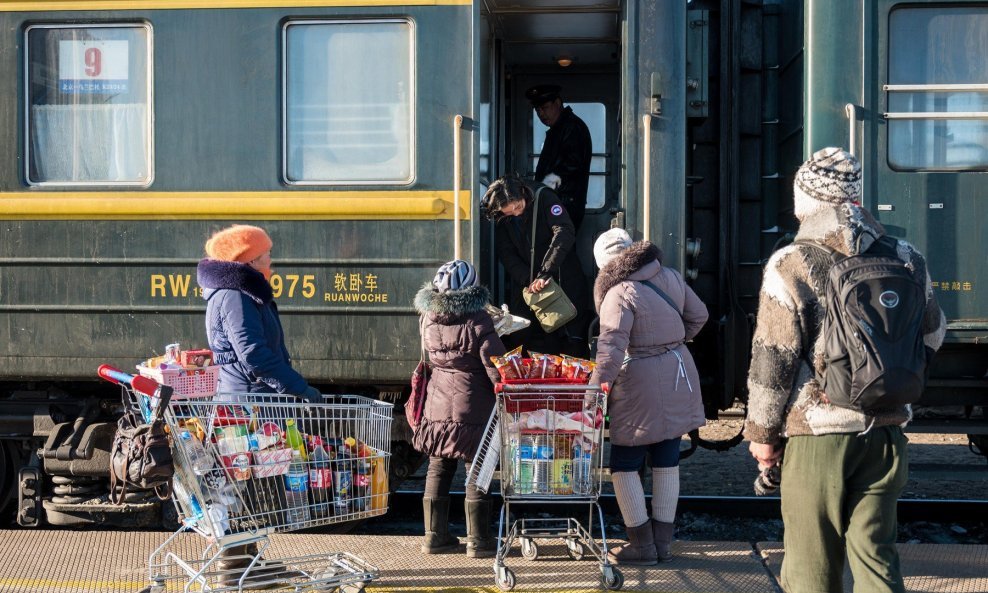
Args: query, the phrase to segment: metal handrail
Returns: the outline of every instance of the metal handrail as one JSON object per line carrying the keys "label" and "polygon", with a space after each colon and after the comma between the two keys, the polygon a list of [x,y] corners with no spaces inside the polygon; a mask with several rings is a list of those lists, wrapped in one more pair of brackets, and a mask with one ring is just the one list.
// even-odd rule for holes
{"label": "metal handrail", "polygon": [[951,120],[974,119],[988,119],[988,112],[984,111],[976,112],[891,112],[883,114],[885,119],[894,120],[924,119],[937,120]]}
{"label": "metal handrail", "polygon": [[461,260],[461,231],[460,208],[460,189],[461,167],[461,148],[460,131],[464,119],[462,115],[458,114],[453,119],[453,174],[454,232],[454,259]]}
{"label": "metal handrail", "polygon": [[858,106],[848,102],[845,106],[845,112],[849,120],[849,144],[848,148],[851,155],[857,155],[856,145],[857,133],[856,127]]}
{"label": "metal handrail", "polygon": [[643,233],[643,240],[648,241],[650,237],[650,169],[651,143],[651,124],[652,116],[646,113],[643,117],[644,132],[643,147],[644,154],[643,159],[644,166],[643,169],[643,219],[642,223]]}
{"label": "metal handrail", "polygon": [[988,84],[930,84],[926,85],[906,84],[899,85],[887,84],[883,86],[883,90],[889,92],[963,92],[988,91]]}

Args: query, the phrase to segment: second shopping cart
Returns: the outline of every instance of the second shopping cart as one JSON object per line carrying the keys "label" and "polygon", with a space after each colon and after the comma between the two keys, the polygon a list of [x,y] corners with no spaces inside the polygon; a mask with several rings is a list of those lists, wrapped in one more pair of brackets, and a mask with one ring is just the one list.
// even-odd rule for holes
{"label": "second shopping cart", "polygon": [[[504,592],[513,589],[516,583],[515,573],[504,564],[515,540],[519,541],[523,558],[534,561],[539,555],[538,539],[564,539],[570,557],[578,561],[588,552],[599,561],[602,585],[607,589],[616,590],[623,586],[623,574],[608,562],[604,519],[599,503],[606,396],[598,386],[581,384],[580,380],[551,379],[508,380],[496,386],[497,405],[487,428],[484,440],[471,469],[470,479],[486,490],[499,459],[503,503],[499,520],[498,547],[494,565],[495,582]],[[589,517],[585,525],[571,517],[554,518],[532,517],[512,518],[511,505],[537,504],[543,507],[550,503],[587,504]],[[594,531],[595,522],[599,527],[599,543]]]}

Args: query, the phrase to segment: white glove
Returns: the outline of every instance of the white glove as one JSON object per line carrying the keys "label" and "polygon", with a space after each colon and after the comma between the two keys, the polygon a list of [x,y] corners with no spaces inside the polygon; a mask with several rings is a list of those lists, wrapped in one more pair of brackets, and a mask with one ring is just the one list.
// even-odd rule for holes
{"label": "white glove", "polygon": [[554,190],[558,189],[562,181],[562,179],[557,175],[553,173],[549,173],[542,181],[542,183],[547,186]]}

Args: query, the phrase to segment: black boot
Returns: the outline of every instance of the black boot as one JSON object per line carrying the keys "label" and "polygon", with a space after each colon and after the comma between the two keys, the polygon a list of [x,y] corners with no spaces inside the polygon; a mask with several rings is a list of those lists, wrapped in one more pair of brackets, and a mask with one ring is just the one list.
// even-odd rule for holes
{"label": "black boot", "polygon": [[423,508],[425,531],[424,539],[421,548],[423,554],[433,554],[451,551],[459,544],[458,540],[450,535],[448,531],[448,518],[450,501],[449,497],[439,497],[433,498],[423,497]]}
{"label": "black boot", "polygon": [[617,565],[650,566],[657,564],[657,554],[653,539],[652,522],[648,521],[638,527],[626,527],[628,543],[611,549],[607,557],[610,562]]}
{"label": "black boot", "polygon": [[496,550],[496,540],[491,534],[490,524],[491,520],[491,500],[486,498],[478,500],[465,500],[465,510],[467,533],[466,553],[469,558],[484,558],[493,556]]}

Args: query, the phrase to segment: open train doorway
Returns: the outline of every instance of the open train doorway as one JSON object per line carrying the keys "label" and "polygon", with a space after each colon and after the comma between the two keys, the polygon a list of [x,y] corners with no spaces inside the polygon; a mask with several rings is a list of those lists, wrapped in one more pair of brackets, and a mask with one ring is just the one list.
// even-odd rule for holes
{"label": "open train doorway", "polygon": [[[481,151],[481,178],[516,174],[529,181],[541,182],[536,173],[548,127],[542,123],[526,96],[526,90],[536,86],[557,85],[563,108],[568,108],[588,126],[591,140],[590,172],[584,217],[578,228],[575,250],[583,274],[586,278],[586,303],[592,303],[590,292],[596,271],[592,251],[593,242],[623,211],[621,196],[621,32],[622,8],[620,0],[561,3],[549,0],[485,0],[481,7],[481,45],[480,58],[481,112],[490,118],[482,124]],[[493,271],[491,280],[495,295],[503,302],[510,302],[508,291],[515,289],[499,270],[492,237],[486,237],[483,251]],[[593,311],[586,311],[587,317],[592,319]]]}

